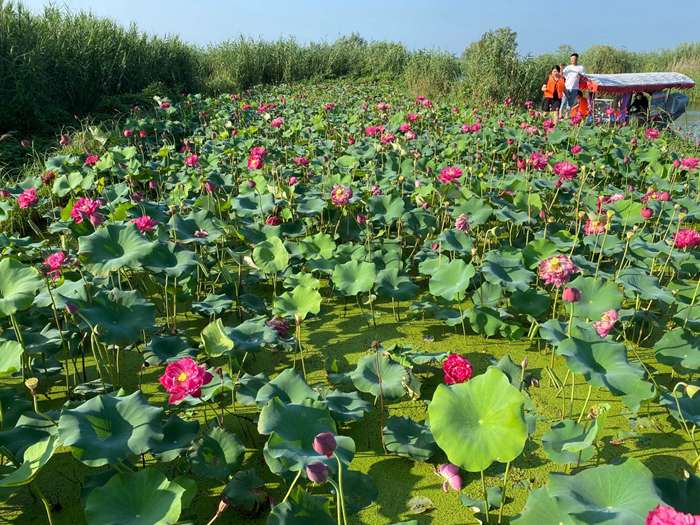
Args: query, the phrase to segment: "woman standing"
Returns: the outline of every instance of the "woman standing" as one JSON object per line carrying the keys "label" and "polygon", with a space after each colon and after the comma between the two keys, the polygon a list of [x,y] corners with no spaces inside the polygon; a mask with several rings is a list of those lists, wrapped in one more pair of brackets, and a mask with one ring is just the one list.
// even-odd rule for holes
{"label": "woman standing", "polygon": [[565,83],[561,73],[560,65],[553,66],[545,84],[542,85],[543,96],[542,111],[552,114],[552,117],[556,122]]}

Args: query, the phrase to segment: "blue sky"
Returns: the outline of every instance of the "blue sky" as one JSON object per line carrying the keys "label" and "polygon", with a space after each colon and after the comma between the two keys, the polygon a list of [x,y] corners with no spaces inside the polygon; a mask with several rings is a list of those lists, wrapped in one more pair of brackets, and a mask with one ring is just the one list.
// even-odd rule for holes
{"label": "blue sky", "polygon": [[156,34],[176,34],[188,42],[207,44],[243,35],[268,39],[291,36],[304,43],[311,41],[331,41],[342,35],[357,32],[367,39],[401,41],[410,48],[440,49],[458,53],[487,30],[508,25],[517,32],[520,52],[524,54],[551,51],[564,43],[583,50],[593,44],[608,44],[637,51],[672,47],[680,43],[700,40],[700,0],[579,0],[353,0],[349,1],[327,0],[87,0],[22,0],[23,4],[36,12],[49,3],[75,10],[89,10],[98,15],[110,17],[124,24],[135,22],[141,30]]}

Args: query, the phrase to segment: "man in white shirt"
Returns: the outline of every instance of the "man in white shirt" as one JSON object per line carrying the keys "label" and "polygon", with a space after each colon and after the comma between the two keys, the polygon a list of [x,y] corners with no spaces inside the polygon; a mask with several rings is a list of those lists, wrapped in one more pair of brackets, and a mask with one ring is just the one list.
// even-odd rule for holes
{"label": "man in white shirt", "polygon": [[565,80],[565,87],[559,111],[559,118],[562,118],[562,115],[566,109],[566,117],[568,117],[570,109],[574,107],[577,103],[577,95],[579,88],[579,82],[580,76],[585,74],[585,68],[578,64],[579,53],[572,53],[570,57],[570,64],[564,68],[562,73]]}

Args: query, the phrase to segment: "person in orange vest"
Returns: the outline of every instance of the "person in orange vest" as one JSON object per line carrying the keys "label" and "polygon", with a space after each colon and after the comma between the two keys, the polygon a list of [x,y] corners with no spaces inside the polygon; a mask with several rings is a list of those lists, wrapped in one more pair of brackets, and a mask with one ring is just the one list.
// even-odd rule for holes
{"label": "person in orange vest", "polygon": [[556,122],[558,110],[561,104],[561,99],[564,89],[565,82],[561,74],[560,66],[557,65],[553,66],[545,84],[543,84],[541,89],[543,93],[542,111],[550,113],[554,113],[553,117]]}
{"label": "person in orange vest", "polygon": [[571,118],[578,116],[584,119],[589,115],[590,111],[589,104],[587,98],[581,90],[578,90],[577,95],[577,103],[571,109]]}

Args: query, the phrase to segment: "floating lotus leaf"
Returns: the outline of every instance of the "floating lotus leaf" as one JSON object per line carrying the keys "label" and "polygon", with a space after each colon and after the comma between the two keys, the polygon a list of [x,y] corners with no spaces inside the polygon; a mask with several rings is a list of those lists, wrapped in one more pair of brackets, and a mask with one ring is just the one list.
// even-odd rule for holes
{"label": "floating lotus leaf", "polygon": [[429,283],[430,293],[449,301],[459,300],[464,299],[466,289],[469,285],[471,277],[475,276],[475,269],[471,264],[467,264],[460,259],[456,259],[449,262],[444,262],[438,265],[431,277]]}
{"label": "floating lotus leaf", "polygon": [[227,334],[234,344],[234,350],[237,352],[256,352],[262,349],[266,345],[276,342],[277,338],[276,332],[266,324],[266,318],[261,316],[254,318],[248,319],[231,329],[227,329]]}
{"label": "floating lotus leaf", "polygon": [[333,418],[338,422],[346,423],[361,420],[371,409],[371,404],[361,398],[357,392],[342,392],[338,390],[334,390],[325,394],[323,398]]}
{"label": "floating lotus leaf", "polygon": [[631,410],[636,411],[643,400],[650,399],[655,396],[655,390],[652,384],[644,380],[645,373],[643,368],[639,365],[630,363],[627,358],[627,352],[624,344],[602,340],[590,342],[575,338],[569,338],[560,343],[556,352],[565,357],[568,365],[572,372],[582,374],[588,383],[594,386],[608,388],[614,395],[621,396],[624,402]]}
{"label": "floating lotus leaf", "polygon": [[0,261],[0,317],[10,316],[31,306],[38,290],[46,285],[35,268],[27,266],[12,258],[7,257]]}
{"label": "floating lotus leaf", "polygon": [[653,346],[656,351],[656,357],[659,362],[672,366],[677,371],[682,374],[692,374],[700,371],[700,337],[696,336],[682,327],[678,327],[670,331],[665,332],[659,341]]}
{"label": "floating lotus leaf", "polygon": [[350,373],[350,377],[356,389],[362,392],[368,393],[376,397],[382,395],[388,399],[399,399],[406,393],[405,386],[409,380],[409,375],[407,369],[379,352],[375,352],[360,359],[355,369]]}
{"label": "floating lotus leaf", "polygon": [[310,495],[297,486],[287,500],[273,507],[271,512],[267,520],[267,525],[335,525],[337,521],[330,515],[329,502],[326,497]]}
{"label": "floating lotus leaf", "polygon": [[63,444],[70,447],[74,456],[86,465],[96,467],[115,463],[134,455],[145,453],[164,439],[160,417],[162,409],[149,405],[142,393],[138,391],[126,396],[120,397],[107,394],[97,396],[72,409],[63,409],[58,423],[59,435]]}
{"label": "floating lotus leaf", "polygon": [[181,453],[189,448],[199,432],[199,421],[186,421],[175,414],[171,414],[165,422],[163,426],[163,439],[152,448],[151,453],[155,455],[160,461],[168,462],[177,458]]}
{"label": "floating lotus leaf", "polygon": [[144,332],[149,333],[154,330],[155,322],[155,306],[150,302],[144,299],[138,291],[123,291],[115,288],[109,291],[102,290],[95,294],[91,302],[81,305],[80,312],[81,317],[88,322],[90,326],[97,329],[99,341],[106,344],[119,346],[123,347],[141,340]]}
{"label": "floating lotus leaf", "polygon": [[622,284],[626,295],[633,298],[637,295],[646,300],[657,300],[670,305],[674,302],[674,297],[670,292],[660,285],[658,278],[651,275],[646,271],[640,268],[629,267],[619,272],[618,279]]}
{"label": "floating lotus leaf", "polygon": [[317,391],[310,388],[298,372],[292,368],[287,368],[257,391],[256,402],[260,407],[266,405],[269,400],[276,397],[286,403],[300,403],[306,399],[318,400],[320,397]]}
{"label": "floating lotus leaf", "polygon": [[197,442],[191,452],[190,457],[193,473],[198,476],[210,479],[216,479],[222,481],[226,480],[230,474],[240,466],[245,449],[236,435],[220,427],[214,427],[205,434],[201,440]]}
{"label": "floating lotus leaf", "polygon": [[345,296],[353,296],[371,290],[375,283],[376,277],[375,263],[362,262],[350,259],[347,263],[336,265],[332,277],[333,283]]}
{"label": "floating lotus leaf", "polygon": [[496,368],[490,367],[484,373],[464,383],[449,386],[441,384],[437,388],[428,409],[430,429],[438,445],[446,454],[450,462],[470,472],[483,471],[495,461],[508,462],[516,458],[523,450],[527,436],[527,426],[523,416],[524,398],[521,392],[511,385],[506,375]]}
{"label": "floating lotus leaf", "polygon": [[85,514],[88,525],[173,525],[178,521],[183,507],[182,501],[186,490],[179,484],[168,480],[165,475],[155,468],[147,468],[134,472],[120,473],[113,476],[104,486],[95,488],[86,499]]}
{"label": "floating lotus leaf", "polygon": [[568,286],[578,289],[581,295],[580,299],[574,303],[565,303],[569,312],[573,306],[575,316],[592,320],[597,321],[605,311],[620,309],[622,295],[614,281],[605,280],[598,278],[580,276],[570,282]]}
{"label": "floating lotus leaf", "polygon": [[385,427],[383,429],[384,443],[388,451],[395,453],[400,456],[408,457],[417,461],[427,461],[437,450],[437,446],[429,428],[424,424],[416,422],[406,417],[393,416],[387,419]]}
{"label": "floating lotus leaf", "polygon": [[531,281],[534,280],[535,274],[531,271],[524,267],[522,256],[514,256],[510,253],[504,254],[497,252],[489,252],[485,258],[484,262],[481,268],[484,277],[487,281],[500,286],[509,291],[513,292],[517,290],[524,291],[528,289]]}
{"label": "floating lotus leaf", "polygon": [[[460,496],[460,501],[462,505],[469,508],[473,511],[478,513],[485,514],[486,510],[486,501],[483,499],[469,497],[467,494],[461,493]],[[503,498],[501,487],[488,487],[487,490],[488,505],[489,509],[500,508]]]}
{"label": "floating lotus leaf", "polygon": [[576,521],[566,513],[550,495],[546,486],[537,489],[531,492],[528,498],[522,513],[512,520],[513,525],[541,525],[546,524],[569,525],[578,525],[583,522]]}
{"label": "floating lotus leaf", "polygon": [[157,247],[157,242],[151,242],[146,239],[133,224],[109,224],[98,229],[90,235],[79,238],[79,248],[78,253],[88,270],[96,274],[103,275],[126,268],[136,269],[141,267],[142,263],[153,251]]}
{"label": "floating lotus leaf", "polygon": [[301,320],[305,319],[309,313],[316,314],[320,313],[321,295],[317,290],[308,288],[303,286],[297,286],[290,292],[286,292],[276,299],[273,309],[274,313],[281,316],[298,318]]}
{"label": "floating lotus leaf", "polygon": [[267,501],[267,496],[264,482],[253,469],[237,471],[232,478],[227,484],[223,491],[223,495],[228,499],[235,510],[244,512],[250,514],[255,514]]}
{"label": "floating lotus leaf", "polygon": [[[315,452],[312,447],[313,439],[318,433],[325,432],[336,433],[336,425],[323,401],[306,400],[298,404],[286,404],[278,398],[274,398],[262,409],[258,422],[258,433],[270,436],[264,447],[264,457],[271,471],[278,474],[288,471],[298,471],[310,463],[321,460],[333,471],[338,470],[335,458],[328,458]],[[344,463],[349,463],[354,455],[355,447],[353,440],[347,436],[336,435],[337,448],[336,453]]]}
{"label": "floating lotus leaf", "polygon": [[289,255],[282,241],[277,237],[273,237],[265,241],[258,243],[253,250],[253,259],[256,265],[266,274],[273,274],[282,271],[287,267],[289,260]]}
{"label": "floating lotus leaf", "polygon": [[588,461],[593,455],[594,450],[592,445],[597,433],[597,424],[589,425],[588,428],[584,425],[568,419],[554,424],[542,437],[542,441],[543,449],[548,458],[558,464],[573,464]]}

